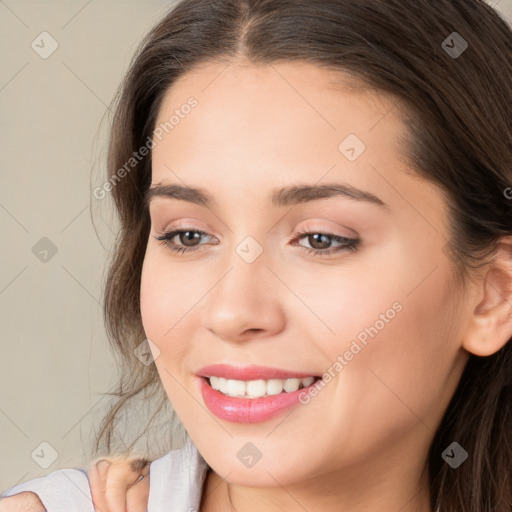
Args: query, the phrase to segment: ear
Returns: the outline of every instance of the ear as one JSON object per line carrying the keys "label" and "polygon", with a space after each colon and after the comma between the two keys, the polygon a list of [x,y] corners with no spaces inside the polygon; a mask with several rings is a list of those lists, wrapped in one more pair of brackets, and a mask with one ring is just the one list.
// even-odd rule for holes
{"label": "ear", "polygon": [[479,283],[479,298],[483,296],[476,306],[472,314],[465,334],[462,341],[463,348],[476,356],[488,356],[497,352],[506,345],[512,336],[512,237],[508,237],[501,240],[493,257]]}

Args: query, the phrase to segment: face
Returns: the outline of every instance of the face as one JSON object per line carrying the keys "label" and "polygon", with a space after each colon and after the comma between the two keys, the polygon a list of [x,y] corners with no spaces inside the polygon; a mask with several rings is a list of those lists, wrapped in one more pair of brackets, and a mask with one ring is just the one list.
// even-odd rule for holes
{"label": "face", "polygon": [[[381,94],[344,85],[343,75],[304,63],[282,63],[265,66],[217,63],[202,66],[182,77],[166,94],[158,115],[157,127],[175,116],[152,150],[152,187],[170,185],[198,188],[210,196],[208,203],[155,191],[150,201],[151,231],[147,243],[141,283],[141,311],[145,333],[154,345],[155,363],[168,396],[195,445],[212,468],[233,483],[250,486],[282,486],[346,473],[353,479],[370,464],[385,471],[407,451],[409,460],[424,462],[427,446],[455,389],[466,360],[457,326],[462,323],[451,264],[443,249],[448,239],[446,207],[440,189],[416,177],[399,152],[399,139],[407,134],[394,102]],[[324,187],[351,187],[352,195],[327,191],[285,192],[291,187]],[[184,107],[191,97],[195,97],[193,108]]]}

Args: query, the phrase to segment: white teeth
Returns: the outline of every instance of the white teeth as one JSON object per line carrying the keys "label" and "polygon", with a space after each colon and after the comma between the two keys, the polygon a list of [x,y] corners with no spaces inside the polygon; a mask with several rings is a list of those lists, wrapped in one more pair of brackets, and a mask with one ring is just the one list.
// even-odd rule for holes
{"label": "white teeth", "polygon": [[255,397],[264,396],[266,393],[267,386],[266,381],[262,380],[255,380],[246,382],[246,391],[247,395],[251,397]]}
{"label": "white teeth", "polygon": [[210,379],[210,383],[211,387],[215,390],[219,390],[220,388],[219,380],[221,378],[212,376]]}
{"label": "white teeth", "polygon": [[293,392],[298,390],[301,383],[300,379],[296,378],[290,378],[292,379],[287,379],[284,384],[284,390],[287,392]]}
{"label": "white teeth", "polygon": [[246,384],[244,381],[232,380],[227,380],[227,393],[231,396],[237,396],[244,395],[246,390]]}
{"label": "white teeth", "polygon": [[244,398],[260,398],[266,396],[276,395],[285,392],[293,392],[305,387],[310,386],[315,380],[314,376],[301,379],[296,378],[284,379],[254,380],[250,381],[246,381],[227,379],[220,377],[213,376],[208,379],[212,388],[219,391],[224,394],[230,396]]}
{"label": "white teeth", "polygon": [[284,385],[284,381],[277,379],[272,379],[267,382],[267,394],[270,395],[276,395],[282,393]]}
{"label": "white teeth", "polygon": [[303,383],[303,387],[306,387],[310,385],[314,382],[314,377],[309,377],[305,379],[304,379]]}

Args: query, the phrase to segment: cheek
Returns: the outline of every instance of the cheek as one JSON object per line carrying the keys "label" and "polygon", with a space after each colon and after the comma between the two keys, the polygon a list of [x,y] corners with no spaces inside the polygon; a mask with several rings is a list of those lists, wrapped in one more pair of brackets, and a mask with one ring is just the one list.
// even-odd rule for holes
{"label": "cheek", "polygon": [[[337,393],[341,399],[350,402],[354,396],[353,405],[359,416],[357,423],[370,431],[375,428],[375,418],[381,418],[384,435],[397,435],[421,421],[433,431],[453,389],[447,391],[447,383],[453,379],[452,371],[459,354],[458,340],[454,327],[458,320],[454,316],[455,307],[454,298],[447,279],[448,270],[440,267],[422,282],[428,272],[411,266],[403,267],[398,280],[396,272],[383,278],[371,288],[375,291],[366,298],[354,297],[343,317],[345,328],[339,321],[337,325],[339,332],[348,332],[337,346],[338,352],[352,358],[344,368]],[[421,283],[417,288],[413,284]]]}
{"label": "cheek", "polygon": [[164,294],[162,285],[165,278],[158,266],[157,259],[152,253],[150,249],[148,249],[144,260],[141,277],[140,294],[140,299],[141,317],[145,332],[149,339],[156,341],[165,333],[166,327],[165,317],[162,313],[167,309],[170,298],[168,294]]}
{"label": "cheek", "polygon": [[186,305],[184,299],[184,283],[179,281],[179,268],[165,260],[158,249],[148,248],[142,270],[140,292],[140,305],[142,321],[146,336],[160,349],[160,357],[157,361],[157,365],[163,360],[175,360],[179,353],[188,344],[182,343],[176,343],[176,340],[184,338],[183,328],[186,323],[179,320],[186,314]]}
{"label": "cheek", "polygon": [[165,250],[159,247],[148,247],[142,268],[140,292],[140,306],[142,322],[146,336],[158,347],[160,353],[155,363],[166,388],[173,385],[174,380],[167,378],[166,371],[182,380],[191,377],[186,372],[183,362],[191,359],[196,348],[194,341],[197,337],[202,305],[203,305],[206,291],[213,286],[215,276],[208,277],[208,272],[191,267],[190,263],[184,264],[171,260]]}
{"label": "cheek", "polygon": [[[142,322],[146,336],[158,347],[158,355],[155,359],[155,364],[161,381],[167,395],[178,415],[182,417],[183,413],[182,409],[188,410],[187,405],[189,397],[183,396],[182,385],[183,378],[180,374],[180,362],[185,360],[191,344],[185,341],[190,338],[190,333],[185,332],[188,317],[184,316],[189,308],[185,307],[183,293],[184,283],[178,281],[176,267],[163,259],[158,250],[148,248],[142,270],[140,292],[140,305]],[[182,401],[186,406],[180,405]]]}
{"label": "cheek", "polygon": [[146,335],[159,349],[159,356],[154,360],[161,382],[174,411],[190,433],[211,431],[216,427],[216,423],[197,400],[191,399],[191,390],[195,389],[198,396],[197,378],[191,375],[190,361],[193,360],[194,348],[194,337],[197,330],[199,310],[198,303],[206,290],[199,285],[203,276],[185,271],[183,266],[170,261],[157,249],[148,249],[144,262],[141,278],[140,296],[142,321]]}
{"label": "cheek", "polygon": [[[452,386],[454,380],[453,370],[460,354],[457,334],[456,301],[449,283],[450,269],[447,261],[433,252],[419,254],[411,248],[391,247],[379,253],[378,264],[367,264],[361,260],[350,269],[340,267],[338,278],[334,268],[324,269],[330,277],[316,280],[306,277],[295,278],[294,290],[333,332],[329,332],[318,323],[324,335],[316,337],[317,343],[329,357],[334,385],[330,387],[334,403],[340,403],[346,406],[332,412],[337,418],[334,424],[343,424],[349,432],[356,424],[360,430],[351,432],[354,436],[375,434],[375,429],[382,429],[382,439],[391,434],[397,434],[419,422],[418,417],[433,429],[453,389],[447,391],[447,382]],[[311,282],[324,283],[317,288],[311,289]],[[347,422],[347,408],[354,423]]]}

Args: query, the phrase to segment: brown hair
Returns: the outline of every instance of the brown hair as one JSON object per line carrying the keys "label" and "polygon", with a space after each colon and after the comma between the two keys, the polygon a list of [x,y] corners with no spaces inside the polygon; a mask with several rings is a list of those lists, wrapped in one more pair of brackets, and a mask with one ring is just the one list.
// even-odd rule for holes
{"label": "brown hair", "polygon": [[[392,95],[408,115],[409,138],[403,146],[404,156],[418,175],[440,186],[448,204],[451,237],[446,246],[462,284],[487,262],[501,237],[512,235],[512,208],[505,192],[512,182],[512,32],[505,20],[483,0],[252,0],[182,0],[145,36],[119,90],[108,151],[108,179],[112,178],[152,134],[162,98],[178,77],[207,61],[231,62],[245,57],[249,62],[302,61],[347,73],[370,88]],[[487,357],[470,356],[457,389],[436,432],[427,460],[433,510],[447,512],[510,512],[512,491],[511,396],[512,345],[509,341],[499,352]],[[116,402],[103,421],[97,436],[96,450],[103,441],[108,451],[112,448],[118,415],[132,398],[149,393],[161,393],[162,405],[166,402],[154,364],[146,367],[134,356],[134,350],[145,338],[140,316],[139,285],[151,219],[142,199],[151,181],[151,153],[112,186],[112,195],[121,223],[106,283],[104,312],[109,340],[121,357],[122,372]],[[468,460],[454,470],[442,460],[441,453],[455,440],[468,452]],[[456,31],[469,46],[460,56],[449,52],[449,48],[455,48]]]}

